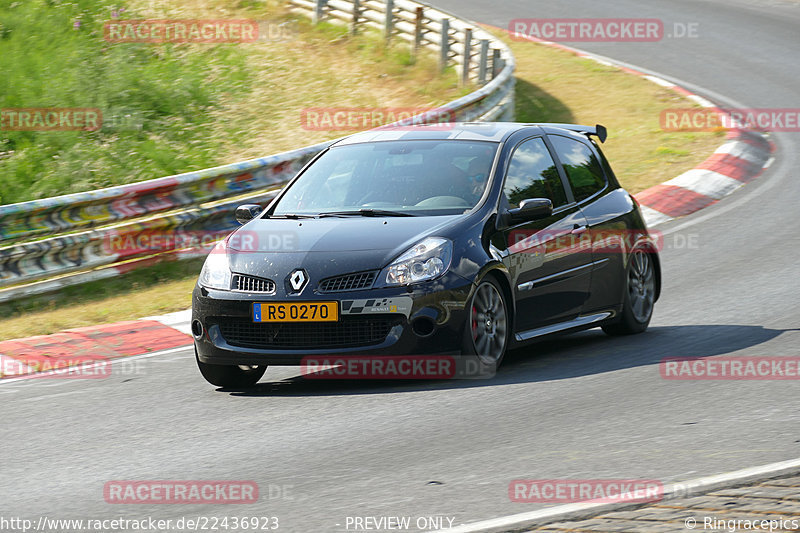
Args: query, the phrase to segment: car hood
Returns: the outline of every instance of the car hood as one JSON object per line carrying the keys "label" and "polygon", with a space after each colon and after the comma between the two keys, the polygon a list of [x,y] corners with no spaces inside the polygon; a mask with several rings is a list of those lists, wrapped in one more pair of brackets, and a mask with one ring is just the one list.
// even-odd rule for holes
{"label": "car hood", "polygon": [[295,269],[303,267],[312,278],[320,279],[336,275],[383,268],[393,259],[420,240],[443,230],[462,215],[449,216],[421,217],[351,217],[292,220],[278,219],[257,219],[245,225],[228,238],[228,256],[232,272],[249,274],[279,281]]}

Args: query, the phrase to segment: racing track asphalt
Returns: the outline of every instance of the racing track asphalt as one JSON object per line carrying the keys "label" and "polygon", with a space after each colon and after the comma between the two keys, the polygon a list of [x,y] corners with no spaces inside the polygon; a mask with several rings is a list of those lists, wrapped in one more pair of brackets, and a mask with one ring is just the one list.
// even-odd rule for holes
{"label": "racing track asphalt", "polygon": [[[594,330],[511,354],[496,378],[490,381],[363,383],[292,380],[297,368],[269,369],[259,388],[247,393],[219,392],[202,381],[188,349],[138,360],[106,379],[73,381],[38,379],[0,384],[3,417],[0,495],[3,516],[78,518],[278,515],[282,531],[314,532],[345,531],[346,516],[439,515],[454,517],[456,524],[535,509],[538,505],[511,503],[506,495],[509,481],[516,478],[645,478],[669,482],[800,457],[800,391],[796,381],[664,381],[657,366],[661,357],[729,355],[800,356],[800,267],[798,263],[798,134],[776,134],[777,160],[765,175],[710,208],[658,228],[670,233],[662,255],[665,283],[650,330],[645,335],[614,339]],[[566,0],[558,2],[437,0],[436,5],[502,28],[514,17],[659,17],[666,21],[699,22],[700,37],[645,44],[583,43],[578,47],[655,71],[723,104],[721,96],[751,107],[799,107],[800,81],[796,58],[800,56],[800,4],[794,2],[723,0]],[[106,480],[225,479],[258,481],[262,494],[259,504],[239,506],[157,505],[109,505],[102,498]],[[287,497],[269,498],[269,486],[290,486]],[[697,247],[678,246],[691,237]]]}

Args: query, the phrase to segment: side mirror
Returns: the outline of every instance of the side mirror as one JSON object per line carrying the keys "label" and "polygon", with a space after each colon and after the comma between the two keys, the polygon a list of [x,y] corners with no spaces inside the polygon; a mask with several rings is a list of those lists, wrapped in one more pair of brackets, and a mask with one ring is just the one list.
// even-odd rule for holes
{"label": "side mirror", "polygon": [[235,211],[235,218],[240,224],[244,224],[257,217],[261,213],[262,209],[261,205],[253,204],[246,204],[237,207]]}
{"label": "side mirror", "polygon": [[545,198],[523,199],[518,208],[510,209],[507,214],[507,218],[509,225],[513,225],[521,223],[545,218],[551,216],[553,211],[553,206],[551,200]]}

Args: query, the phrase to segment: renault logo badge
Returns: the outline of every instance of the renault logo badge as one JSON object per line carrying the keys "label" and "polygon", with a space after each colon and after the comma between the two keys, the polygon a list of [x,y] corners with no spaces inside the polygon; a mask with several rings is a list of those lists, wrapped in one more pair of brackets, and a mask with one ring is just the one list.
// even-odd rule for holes
{"label": "renault logo badge", "polygon": [[301,293],[307,284],[309,279],[307,273],[302,269],[295,269],[288,277],[287,279],[290,290],[289,293]]}

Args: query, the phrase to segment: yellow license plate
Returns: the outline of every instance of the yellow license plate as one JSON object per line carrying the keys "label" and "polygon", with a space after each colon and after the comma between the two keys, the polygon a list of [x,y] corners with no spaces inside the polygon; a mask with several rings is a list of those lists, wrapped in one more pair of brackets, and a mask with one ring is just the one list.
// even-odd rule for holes
{"label": "yellow license plate", "polygon": [[257,323],[262,322],[334,322],[339,320],[338,302],[305,302],[283,303],[278,302],[274,303],[253,303],[253,321]]}

